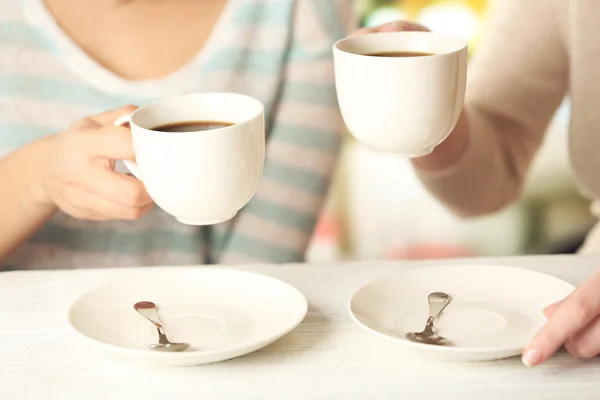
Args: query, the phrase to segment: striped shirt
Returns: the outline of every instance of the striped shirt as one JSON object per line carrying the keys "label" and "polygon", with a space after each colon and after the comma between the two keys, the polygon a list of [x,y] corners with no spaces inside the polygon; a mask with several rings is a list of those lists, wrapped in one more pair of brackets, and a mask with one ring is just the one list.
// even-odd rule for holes
{"label": "striped shirt", "polygon": [[[209,246],[215,263],[293,262],[302,260],[327,192],[339,151],[343,128],[336,101],[331,50],[332,43],[347,34],[354,26],[350,0],[230,0],[202,51],[183,67],[162,79],[137,81],[127,80],[109,71],[87,55],[57,24],[41,0],[0,0],[0,157],[45,135],[62,131],[78,119],[127,104],[143,104],[160,97],[191,92],[224,91],[243,93],[261,100],[265,104],[267,125],[267,154],[263,177],[254,197],[233,220],[207,228],[182,225],[157,207],[137,221],[80,221],[59,212],[2,264],[4,269],[78,268],[112,266],[199,264],[206,260],[202,250]],[[211,235],[203,235],[203,229],[210,229]]]}

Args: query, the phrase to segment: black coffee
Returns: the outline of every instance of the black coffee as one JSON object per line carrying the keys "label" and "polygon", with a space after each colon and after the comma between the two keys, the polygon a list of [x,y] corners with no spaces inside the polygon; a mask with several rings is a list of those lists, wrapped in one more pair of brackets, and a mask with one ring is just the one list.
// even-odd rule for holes
{"label": "black coffee", "polygon": [[152,128],[151,130],[157,131],[178,133],[176,132],[189,132],[204,131],[222,128],[234,125],[233,123],[217,121],[183,121],[185,122],[180,122],[162,125]]}
{"label": "black coffee", "polygon": [[365,54],[369,56],[384,57],[423,57],[435,55],[433,53],[421,52],[398,51],[391,51],[389,52],[380,52],[367,54]]}

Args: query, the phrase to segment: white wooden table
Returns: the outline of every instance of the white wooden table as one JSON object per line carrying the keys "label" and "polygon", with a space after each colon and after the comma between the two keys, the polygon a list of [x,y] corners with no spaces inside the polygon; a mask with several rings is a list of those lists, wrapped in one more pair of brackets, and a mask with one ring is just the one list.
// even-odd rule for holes
{"label": "white wooden table", "polygon": [[[66,321],[67,308],[79,295],[98,284],[118,276],[123,270],[99,270],[16,272],[0,273],[0,400],[61,399],[140,399],[151,400],[208,399],[312,400],[325,399],[496,400],[517,399],[548,400],[583,400],[600,398],[600,359],[579,362],[563,352],[543,366],[531,369],[524,367],[518,358],[491,363],[469,364],[444,363],[405,358],[396,345],[368,334],[353,323],[347,313],[346,304],[350,295],[363,284],[401,269],[419,267],[425,263],[362,263],[332,266],[296,265],[268,265],[241,267],[279,278],[296,286],[307,296],[310,306],[306,320],[293,332],[274,344],[256,353],[224,363],[201,367],[157,369],[115,359],[72,332]],[[600,258],[553,256],[459,261],[464,263],[489,262],[520,266],[550,273],[578,285],[600,267]]]}

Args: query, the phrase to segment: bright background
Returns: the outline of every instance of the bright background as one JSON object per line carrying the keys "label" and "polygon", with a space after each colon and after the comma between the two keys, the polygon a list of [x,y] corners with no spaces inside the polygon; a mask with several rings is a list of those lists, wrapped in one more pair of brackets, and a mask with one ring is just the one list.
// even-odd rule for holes
{"label": "bright background", "polygon": [[[567,253],[577,246],[593,222],[589,209],[589,203],[578,193],[569,166],[566,141],[570,112],[567,100],[556,115],[530,173],[523,198],[513,206],[497,214],[472,220],[462,220],[452,215],[424,190],[407,161],[374,154],[358,145],[351,137],[347,138],[336,181],[307,256],[308,260],[314,262],[333,262],[342,260],[389,259],[414,259],[522,254]],[[500,0],[356,0],[356,6],[364,26],[371,26],[399,19],[412,19],[425,25],[434,31],[456,35],[468,39],[471,54],[476,54],[479,40],[486,27],[486,18],[491,2]]]}

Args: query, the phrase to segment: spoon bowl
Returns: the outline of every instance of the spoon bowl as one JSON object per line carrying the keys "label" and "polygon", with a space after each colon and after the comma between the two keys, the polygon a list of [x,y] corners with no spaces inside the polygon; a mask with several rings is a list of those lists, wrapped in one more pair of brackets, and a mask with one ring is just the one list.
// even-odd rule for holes
{"label": "spoon bowl", "polygon": [[447,339],[434,333],[429,335],[425,334],[421,332],[410,332],[406,334],[407,338],[412,341],[426,344],[437,345],[451,345],[451,342]]}
{"label": "spoon bowl", "polygon": [[178,352],[187,350],[190,346],[190,344],[186,343],[170,343],[166,344],[156,343],[157,344],[153,344],[149,345],[149,348],[156,351],[171,352]]}

